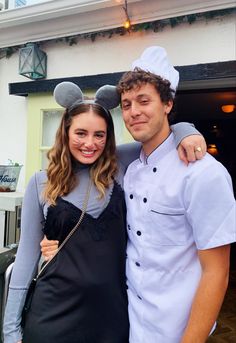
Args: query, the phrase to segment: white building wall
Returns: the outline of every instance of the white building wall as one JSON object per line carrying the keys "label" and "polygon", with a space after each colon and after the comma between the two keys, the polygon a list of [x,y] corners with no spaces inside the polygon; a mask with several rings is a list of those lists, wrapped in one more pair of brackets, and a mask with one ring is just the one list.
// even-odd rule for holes
{"label": "white building wall", "polygon": [[[17,74],[18,68],[18,54],[15,54],[9,59],[4,58],[0,60],[0,164],[5,164],[10,159],[21,164],[25,165],[26,145],[26,124],[27,102],[26,97],[10,96],[8,89],[8,84],[12,82],[23,82],[22,77]],[[22,190],[24,186],[24,167],[20,174],[19,183],[19,189]]]}
{"label": "white building wall", "polygon": [[[144,48],[151,45],[160,45],[165,47],[174,65],[190,65],[195,64],[234,60],[236,59],[236,26],[234,15],[208,21],[202,20],[191,25],[187,24],[182,24],[173,28],[169,27],[165,28],[162,32],[155,33],[150,31],[137,33],[133,33],[122,36],[115,35],[111,38],[97,38],[93,43],[89,40],[79,40],[77,45],[70,46],[65,43],[44,43],[43,50],[48,54],[48,79],[75,76],[90,75],[123,71],[128,70],[132,61],[140,55]],[[25,165],[26,139],[26,127],[27,97],[11,96],[8,93],[8,84],[15,82],[26,82],[26,78],[18,75],[18,53],[16,53],[8,59],[4,58],[0,60],[0,164],[5,163],[8,158],[21,163]],[[23,190],[25,175],[23,167],[18,185],[18,191]]]}
{"label": "white building wall", "polygon": [[62,43],[49,44],[44,46],[44,50],[48,55],[48,78],[71,76],[88,75],[123,71],[129,69],[132,62],[147,46],[154,45],[159,45],[165,47],[174,65],[190,65],[195,64],[234,60],[236,59],[236,27],[235,16],[228,17],[207,21],[204,20],[191,25],[187,24],[182,24],[174,28],[168,27],[161,32],[155,33],[150,31],[146,32],[128,34],[124,36],[120,36],[116,35],[111,38],[97,38],[93,43],[89,40],[80,40],[77,45],[69,46]]}

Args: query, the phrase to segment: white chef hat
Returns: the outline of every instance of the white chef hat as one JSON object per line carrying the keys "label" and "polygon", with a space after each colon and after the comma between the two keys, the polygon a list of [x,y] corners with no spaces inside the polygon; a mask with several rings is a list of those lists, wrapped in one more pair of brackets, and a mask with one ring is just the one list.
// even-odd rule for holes
{"label": "white chef hat", "polygon": [[132,69],[133,71],[136,67],[148,72],[150,72],[163,78],[167,80],[171,83],[171,90],[176,91],[178,85],[179,79],[179,73],[172,65],[169,60],[165,49],[159,46],[152,46],[145,49],[140,58],[136,60],[132,63]]}

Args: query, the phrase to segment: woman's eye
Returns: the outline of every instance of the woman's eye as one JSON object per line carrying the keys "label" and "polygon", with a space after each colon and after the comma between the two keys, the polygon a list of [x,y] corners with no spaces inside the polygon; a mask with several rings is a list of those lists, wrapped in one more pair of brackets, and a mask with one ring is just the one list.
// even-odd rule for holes
{"label": "woman's eye", "polygon": [[77,132],[77,135],[80,137],[85,137],[85,133],[83,132]]}
{"label": "woman's eye", "polygon": [[98,137],[96,138],[101,139],[105,137],[105,134],[102,133],[100,134],[101,133],[95,135],[95,137]]}

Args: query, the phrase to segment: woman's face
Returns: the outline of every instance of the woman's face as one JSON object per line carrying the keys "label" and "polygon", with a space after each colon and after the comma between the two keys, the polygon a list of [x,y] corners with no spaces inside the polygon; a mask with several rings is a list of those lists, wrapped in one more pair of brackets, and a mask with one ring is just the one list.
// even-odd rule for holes
{"label": "woman's face", "polygon": [[107,136],[107,125],[105,120],[91,110],[88,112],[84,112],[77,115],[73,117],[71,125],[68,132],[69,140],[69,148],[70,152],[75,159],[81,163],[86,164],[91,164],[95,162],[102,154],[104,150],[106,144]]}

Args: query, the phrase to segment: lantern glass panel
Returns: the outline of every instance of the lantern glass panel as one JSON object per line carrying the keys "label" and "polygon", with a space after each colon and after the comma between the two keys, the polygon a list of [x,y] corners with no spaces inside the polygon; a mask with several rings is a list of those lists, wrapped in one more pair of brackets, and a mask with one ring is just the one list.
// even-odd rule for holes
{"label": "lantern glass panel", "polygon": [[25,47],[21,49],[20,48],[19,65],[19,74],[27,77],[31,79],[36,79],[45,78],[46,76],[46,69],[47,57],[46,53],[39,49],[39,47],[35,44],[30,44]]}

